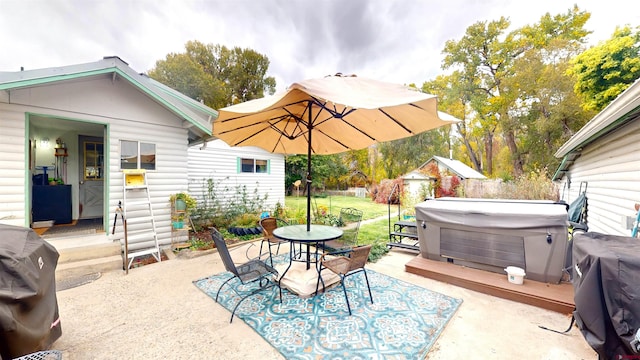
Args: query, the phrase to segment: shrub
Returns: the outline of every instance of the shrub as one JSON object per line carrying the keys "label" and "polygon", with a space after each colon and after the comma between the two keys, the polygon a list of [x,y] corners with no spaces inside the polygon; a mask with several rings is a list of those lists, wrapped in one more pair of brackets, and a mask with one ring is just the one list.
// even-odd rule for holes
{"label": "shrub", "polygon": [[[393,180],[387,179],[382,180],[374,189],[372,192],[372,197],[375,203],[387,204],[390,199],[390,204],[399,204],[403,189],[403,180],[400,178],[398,178]],[[399,189],[392,194],[391,193],[395,186]]]}

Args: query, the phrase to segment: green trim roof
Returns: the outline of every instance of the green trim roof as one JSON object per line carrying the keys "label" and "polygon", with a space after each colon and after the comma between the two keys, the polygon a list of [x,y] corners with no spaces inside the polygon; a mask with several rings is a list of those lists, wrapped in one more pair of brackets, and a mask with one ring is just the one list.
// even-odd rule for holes
{"label": "green trim roof", "polygon": [[632,85],[623,92],[606,107],[585,125],[554,153],[556,158],[564,158],[553,176],[552,180],[557,180],[562,179],[576,159],[580,156],[583,148],[629,122],[637,120],[640,116],[640,79],[637,79]]}
{"label": "green trim roof", "polygon": [[62,67],[13,72],[0,72],[0,90],[10,90],[37,86],[56,82],[109,74],[121,77],[157,102],[196,127],[207,136],[212,135],[211,119],[218,117],[218,112],[211,108],[175,90],[131,69],[126,62],[117,57],[106,57],[96,62]]}

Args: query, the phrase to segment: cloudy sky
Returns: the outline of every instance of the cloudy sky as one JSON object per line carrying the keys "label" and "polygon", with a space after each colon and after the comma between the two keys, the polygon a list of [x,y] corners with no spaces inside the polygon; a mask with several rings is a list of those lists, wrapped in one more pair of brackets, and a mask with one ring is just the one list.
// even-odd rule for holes
{"label": "cloudy sky", "polygon": [[547,12],[553,15],[565,13],[577,2],[580,8],[592,14],[585,27],[593,32],[589,38],[591,44],[608,39],[618,25],[640,26],[640,0],[583,0],[579,1],[547,0],[526,1],[514,0],[307,0],[0,0],[0,71],[17,71],[22,67],[29,69],[52,67],[96,61],[107,55],[117,55],[138,72],[146,72],[169,53],[183,52],[185,43],[190,40],[233,47],[251,48],[267,56],[271,63],[268,75],[276,77],[278,91],[298,80],[342,72],[391,82],[421,84],[441,74],[442,49],[447,40],[460,40],[467,27],[479,21],[492,21],[504,16],[511,20],[513,28],[535,23]]}

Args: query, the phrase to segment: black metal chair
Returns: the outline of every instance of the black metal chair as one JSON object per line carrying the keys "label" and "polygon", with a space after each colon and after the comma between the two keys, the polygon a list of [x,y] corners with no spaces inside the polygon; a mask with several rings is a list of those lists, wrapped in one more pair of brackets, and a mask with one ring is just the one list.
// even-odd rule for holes
{"label": "black metal chair", "polygon": [[241,297],[240,301],[236,304],[232,312],[230,323],[232,322],[235,312],[241,303],[247,298],[261,291],[272,287],[277,286],[279,290],[280,302],[282,302],[282,290],[277,279],[279,275],[277,270],[258,259],[251,260],[241,265],[236,265],[233,261],[222,235],[216,228],[210,228],[212,238],[223,262],[226,270],[234,275],[225,281],[217,291],[215,300],[217,303],[220,292],[224,285],[237,278],[242,285],[257,282],[258,287],[247,294],[242,293],[232,286],[232,290]]}
{"label": "black metal chair", "polygon": [[334,254],[341,251],[347,251],[357,245],[357,240],[359,231],[359,227],[363,216],[363,211],[353,208],[342,208],[340,212],[340,221],[344,227],[342,236],[338,239],[325,242],[319,245],[326,251],[328,251]]}
{"label": "black metal chair", "polygon": [[[372,245],[366,245],[364,246],[355,247],[349,250],[347,256],[339,256],[331,258],[325,258],[331,254],[323,254],[320,263],[321,268],[320,273],[326,268],[338,275],[343,289],[349,313],[350,316],[352,313],[345,285],[345,278],[363,271],[372,305],[373,303],[372,294],[365,267]],[[322,281],[324,291],[324,282],[321,276],[319,276],[317,281],[316,292],[318,291],[320,282]]]}

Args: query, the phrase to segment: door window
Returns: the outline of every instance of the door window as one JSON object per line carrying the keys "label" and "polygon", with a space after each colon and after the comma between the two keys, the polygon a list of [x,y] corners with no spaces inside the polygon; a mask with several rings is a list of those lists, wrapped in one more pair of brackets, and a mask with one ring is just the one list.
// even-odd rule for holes
{"label": "door window", "polygon": [[83,143],[84,149],[84,175],[83,173],[84,180],[103,180],[104,174],[104,149],[103,143],[99,142],[91,141],[86,141]]}

